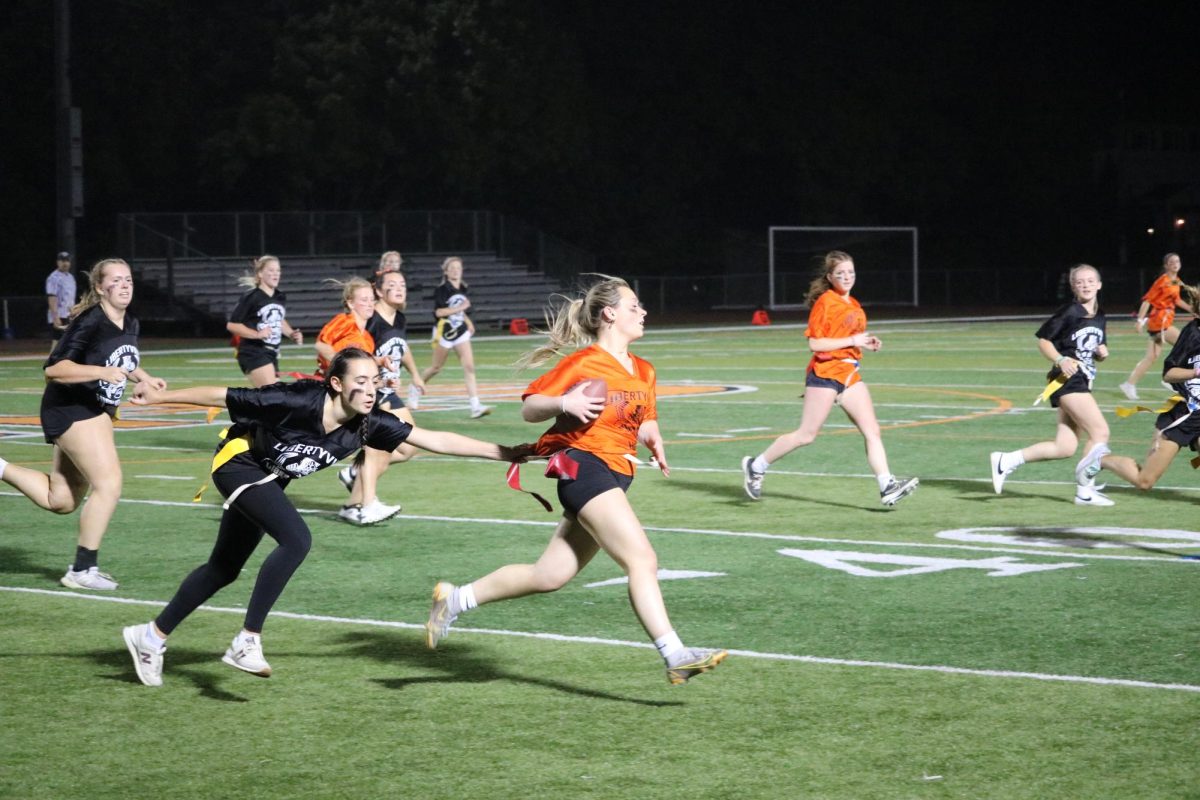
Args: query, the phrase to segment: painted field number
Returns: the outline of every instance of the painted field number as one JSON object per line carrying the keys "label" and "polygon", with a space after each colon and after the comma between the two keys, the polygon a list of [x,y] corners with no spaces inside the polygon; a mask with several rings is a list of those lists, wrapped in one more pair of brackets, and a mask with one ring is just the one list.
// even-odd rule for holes
{"label": "painted field number", "polygon": [[[973,569],[984,570],[991,577],[1006,577],[1083,566],[1076,562],[1044,563],[1029,563],[1013,557],[1000,557],[980,559],[961,559],[845,551],[782,549],[778,553],[786,556],[798,558],[832,569],[863,577],[879,577],[888,578],[931,573],[957,569]],[[889,565],[897,568],[879,570],[868,565]]]}

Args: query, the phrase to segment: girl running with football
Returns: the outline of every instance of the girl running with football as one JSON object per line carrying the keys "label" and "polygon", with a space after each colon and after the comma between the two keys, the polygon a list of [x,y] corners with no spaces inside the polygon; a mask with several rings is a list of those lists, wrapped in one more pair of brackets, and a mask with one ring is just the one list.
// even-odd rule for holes
{"label": "girl running with football", "polygon": [[297,344],[303,344],[303,334],[286,321],[286,295],[278,289],[281,277],[281,268],[278,258],[266,254],[254,262],[254,275],[239,278],[238,284],[249,288],[230,314],[226,327],[227,331],[237,338],[237,363],[254,387],[260,387],[278,381],[279,348],[283,336],[288,336]]}
{"label": "girl running with football", "polygon": [[1094,479],[1101,458],[1108,453],[1109,427],[1092,393],[1098,363],[1108,357],[1105,317],[1098,304],[1098,294],[1102,286],[1099,272],[1088,264],[1078,264],[1069,271],[1069,282],[1076,300],[1061,307],[1036,331],[1039,353],[1052,364],[1044,396],[1048,395],[1051,406],[1058,409],[1055,440],[1040,442],[1012,452],[995,451],[990,454],[991,476],[995,493],[1001,493],[1005,479],[1021,466],[1030,462],[1070,458],[1076,452],[1081,435],[1086,436],[1085,454],[1075,468],[1076,483],[1075,504],[1094,506],[1111,506],[1115,503],[1095,488]]}
{"label": "girl running with football", "polygon": [[813,355],[806,372],[803,410],[799,427],[794,431],[779,437],[760,455],[742,459],[743,488],[752,501],[761,499],[763,482],[770,465],[795,450],[813,443],[835,404],[840,404],[864,438],[868,463],[877,480],[882,504],[891,507],[914,491],[920,482],[917,478],[898,478],[890,470],[871,396],[859,373],[862,350],[878,351],[882,345],[881,339],[867,331],[866,317],[861,305],[850,294],[856,279],[854,262],[848,253],[830,250],[824,257],[822,266],[810,285],[806,300],[811,309],[805,335]]}
{"label": "girl running with football", "polygon": [[1164,256],[1161,274],[1143,297],[1137,313],[1137,330],[1146,332],[1149,338],[1145,355],[1137,363],[1127,379],[1119,387],[1128,400],[1138,400],[1137,384],[1147,371],[1159,359],[1164,343],[1175,344],[1180,332],[1173,324],[1176,307],[1190,313],[1195,313],[1195,305],[1181,299],[1181,289],[1185,286],[1179,277],[1181,259],[1177,253],[1168,253]]}
{"label": "girl running with football", "polygon": [[[723,650],[705,650],[685,647],[670,622],[658,582],[656,554],[626,495],[634,476],[637,444],[648,447],[664,476],[670,474],[657,421],[655,370],[651,364],[629,352],[629,345],[643,336],[646,311],[624,280],[603,276],[584,296],[561,307],[551,321],[548,342],[527,354],[519,364],[535,366],[574,348],[554,368],[528,385],[523,396],[522,416],[534,424],[570,414],[581,426],[556,425],[545,432],[534,446],[535,454],[552,457],[546,475],[557,478],[557,494],[565,512],[549,543],[535,563],[510,564],[465,585],[437,582],[426,630],[428,647],[435,648],[458,616],[483,604],[558,590],[579,573],[602,548],[628,575],[628,591],[634,612],[665,661],[668,680],[675,685],[716,667],[728,654]],[[585,385],[598,378],[607,384],[607,400],[588,398]]]}
{"label": "girl running with football", "polygon": [[127,262],[116,258],[99,261],[90,271],[88,292],[71,311],[71,321],[42,369],[47,380],[39,413],[46,441],[54,446],[51,472],[47,474],[0,460],[0,479],[22,492],[40,507],[62,515],[71,513],[82,504],[75,558],[60,582],[72,589],[113,590],[119,585],[112,576],[99,570],[97,553],[122,492],[122,472],[115,443],[113,421],[130,378],[142,387],[165,389],[166,381],[150,376],[140,365],[138,320],[127,311],[133,296],[133,278]]}
{"label": "girl running with football", "polygon": [[[423,381],[428,382],[442,370],[451,351],[455,353],[462,366],[471,409],[470,418],[479,418],[491,413],[491,408],[482,404],[479,398],[472,347],[470,341],[476,329],[466,312],[472,306],[468,296],[469,286],[463,279],[463,263],[461,258],[451,256],[442,263],[443,281],[435,290],[434,299],[435,312],[434,345],[432,362],[421,375]],[[409,387],[408,404],[411,409],[418,409],[423,388],[414,383]]]}
{"label": "girl running with football", "polygon": [[161,685],[166,640],[193,611],[237,578],[265,534],[277,544],[262,562],[249,599],[242,629],[233,639],[222,660],[233,667],[266,678],[273,672],[262,651],[261,632],[271,609],[309,552],[312,538],[310,530],[284,491],[289,482],[330,466],[364,446],[388,452],[405,442],[437,453],[505,461],[522,460],[528,448],[508,448],[453,433],[419,429],[375,406],[380,373],[371,353],[348,347],[332,357],[323,382],[304,380],[257,389],[202,386],[166,392],[156,385],[140,385],[133,401],[142,405],[169,402],[228,408],[233,423],[213,460],[212,480],[226,500],[216,541],[208,560],[189,574],[165,608],[151,622],[126,627],[122,633],[140,681],[149,686]]}

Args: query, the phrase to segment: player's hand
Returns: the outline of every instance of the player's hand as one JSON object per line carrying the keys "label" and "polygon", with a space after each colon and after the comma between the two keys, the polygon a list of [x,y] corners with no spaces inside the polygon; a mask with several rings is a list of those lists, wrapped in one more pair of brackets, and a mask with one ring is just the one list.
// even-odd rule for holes
{"label": "player's hand", "polygon": [[98,374],[97,379],[104,382],[112,384],[118,384],[127,381],[131,374],[117,367],[113,366],[111,367],[107,366],[105,367],[98,367]]}
{"label": "player's hand", "polygon": [[154,381],[142,381],[136,386],[131,398],[131,402],[135,405],[149,405],[154,404],[160,401],[161,394],[165,391],[165,382],[156,380]]}
{"label": "player's hand", "polygon": [[603,412],[606,402],[604,398],[592,398],[584,394],[584,387],[582,383],[561,397],[561,409],[563,413],[571,414],[586,423],[595,419]]}
{"label": "player's hand", "polygon": [[1058,366],[1063,375],[1069,379],[1079,370],[1079,362],[1072,358],[1068,357],[1058,363]]}
{"label": "player's hand", "polygon": [[646,445],[653,453],[652,461],[660,470],[664,477],[669,477],[670,469],[665,456],[665,451],[661,440],[656,440],[651,442],[647,442]]}
{"label": "player's hand", "polygon": [[304,337],[302,331],[298,329],[293,329],[291,335],[290,335],[295,344],[299,345],[303,344]]}
{"label": "player's hand", "polygon": [[874,352],[880,350],[882,346],[882,341],[876,336],[869,333],[864,334],[865,339],[862,346],[866,349]]}
{"label": "player's hand", "polygon": [[526,443],[514,446],[508,446],[500,445],[500,460],[517,463],[525,463],[530,457],[534,455],[534,444],[530,443]]}
{"label": "player's hand", "polygon": [[1098,346],[1096,353],[1096,359],[1100,361],[1106,360],[1109,356],[1109,352],[1107,347],[1104,343]]}
{"label": "player's hand", "polygon": [[1149,318],[1141,317],[1136,320],[1136,329],[1139,334],[1144,331]]}

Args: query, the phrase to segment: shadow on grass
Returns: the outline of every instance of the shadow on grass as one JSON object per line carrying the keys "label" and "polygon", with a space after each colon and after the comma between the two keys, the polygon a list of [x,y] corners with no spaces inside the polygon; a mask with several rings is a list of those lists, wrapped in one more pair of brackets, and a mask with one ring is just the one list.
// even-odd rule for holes
{"label": "shadow on grass", "polygon": [[[182,648],[169,648],[164,658],[164,687],[173,684],[177,686],[184,681],[191,681],[201,697],[217,701],[242,703],[249,702],[248,698],[227,691],[221,686],[228,680],[263,680],[255,676],[233,674],[240,671],[228,666],[229,675],[216,676],[206,669],[193,668],[198,665],[208,666],[221,659],[213,651]],[[97,675],[103,679],[140,685],[129,652],[123,646],[111,650],[95,651],[85,654],[105,670]],[[155,687],[142,687],[152,692]]]}
{"label": "shadow on grass", "polygon": [[554,679],[529,676],[508,671],[499,666],[493,658],[474,655],[469,646],[460,643],[452,646],[450,652],[438,652],[427,650],[422,641],[409,637],[401,637],[381,632],[357,632],[343,636],[342,641],[356,657],[372,659],[387,664],[401,663],[411,667],[432,671],[438,674],[407,678],[374,679],[376,683],[388,689],[401,690],[413,685],[451,683],[479,683],[495,681],[505,681],[536,686],[583,697],[655,707],[683,706],[684,702],[652,700],[625,696],[574,685]]}
{"label": "shadow on grass", "polygon": [[679,490],[694,490],[708,501],[720,502],[727,505],[748,506],[771,500],[786,501],[796,501],[837,508],[842,508],[871,513],[887,513],[891,510],[881,505],[871,505],[837,502],[826,496],[797,494],[785,492],[775,492],[764,488],[763,501],[755,501],[748,499],[739,483],[689,480],[685,482],[681,481],[677,484],[670,484],[669,488]]}
{"label": "shadow on grass", "polygon": [[12,547],[0,547],[0,575],[30,575],[48,580],[57,586],[71,560],[70,556],[64,558],[62,569],[48,567],[43,560],[33,561],[28,551]]}

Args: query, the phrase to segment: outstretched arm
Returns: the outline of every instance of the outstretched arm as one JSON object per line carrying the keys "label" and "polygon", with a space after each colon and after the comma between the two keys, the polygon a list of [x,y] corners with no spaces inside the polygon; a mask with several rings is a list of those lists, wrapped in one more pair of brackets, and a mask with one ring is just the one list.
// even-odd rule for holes
{"label": "outstretched arm", "polygon": [[206,407],[227,407],[226,398],[228,387],[210,386],[200,386],[171,390],[158,389],[151,381],[143,381],[136,386],[131,402],[137,405],[148,405],[166,403],[180,403]]}
{"label": "outstretched arm", "polygon": [[425,450],[448,455],[483,458],[501,461],[523,461],[530,451],[530,447],[526,445],[512,447],[486,442],[452,432],[421,429],[413,427],[407,438],[407,442]]}

